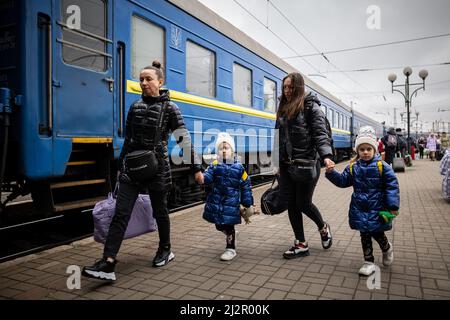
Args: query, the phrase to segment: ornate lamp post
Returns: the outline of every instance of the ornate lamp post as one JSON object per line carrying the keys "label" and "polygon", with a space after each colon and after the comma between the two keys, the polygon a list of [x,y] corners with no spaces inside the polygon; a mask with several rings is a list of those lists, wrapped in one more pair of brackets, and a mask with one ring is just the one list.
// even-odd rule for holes
{"label": "ornate lamp post", "polygon": [[[392,93],[395,91],[401,93],[405,100],[405,103],[407,115],[407,139],[408,153],[410,150],[410,108],[413,95],[419,90],[421,89],[425,90],[425,80],[428,75],[428,71],[424,69],[419,72],[419,75],[422,80],[422,83],[409,83],[409,77],[412,73],[412,69],[409,67],[404,67],[403,73],[406,77],[404,86],[405,90],[405,93],[397,89],[393,88],[403,86],[402,84],[398,85],[394,85],[394,81],[398,78],[395,74],[390,74],[387,79],[391,82],[392,88]],[[409,92],[409,86],[416,86],[419,85],[420,87],[414,90],[410,96]]]}

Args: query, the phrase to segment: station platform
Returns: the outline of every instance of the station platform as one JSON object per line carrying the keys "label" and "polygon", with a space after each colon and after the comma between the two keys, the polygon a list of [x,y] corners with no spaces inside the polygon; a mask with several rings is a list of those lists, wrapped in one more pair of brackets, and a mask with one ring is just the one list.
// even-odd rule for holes
{"label": "station platform", "polygon": [[[102,246],[89,238],[56,248],[0,264],[0,299],[88,300],[203,300],[290,300],[341,299],[349,300],[424,299],[450,299],[450,204],[441,197],[441,178],[439,174],[439,163],[424,159],[414,161],[413,166],[398,174],[401,196],[400,214],[395,220],[393,230],[386,233],[394,248],[394,264],[385,268],[381,262],[381,251],[374,241],[374,253],[377,264],[380,268],[380,281],[370,287],[366,277],[359,277],[358,271],[363,262],[359,232],[350,229],[348,222],[348,210],[352,188],[340,189],[332,185],[322,174],[314,195],[314,202],[330,225],[333,235],[333,247],[323,251],[318,230],[312,221],[304,217],[305,235],[310,247],[310,256],[289,260],[284,260],[281,254],[292,245],[294,238],[286,212],[276,216],[254,216],[250,225],[237,225],[237,257],[229,262],[222,262],[219,258],[225,247],[225,236],[202,218],[203,205],[171,214],[171,239],[175,259],[163,268],[152,268],[151,263],[158,244],[157,232],[124,241],[119,254],[116,269],[117,281],[111,284],[81,277],[80,288],[68,288],[68,267],[90,265],[102,255]],[[262,194],[269,186],[254,188],[254,197],[257,205]],[[336,168],[341,171],[346,163],[340,163]]]}

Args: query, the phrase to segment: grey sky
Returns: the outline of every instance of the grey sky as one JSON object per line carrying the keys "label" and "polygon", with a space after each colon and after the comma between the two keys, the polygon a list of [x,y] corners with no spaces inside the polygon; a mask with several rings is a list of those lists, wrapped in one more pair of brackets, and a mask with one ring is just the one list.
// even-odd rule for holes
{"label": "grey sky", "polygon": [[[445,34],[450,34],[450,1],[446,0],[421,1],[417,0],[385,0],[379,1],[353,0],[198,0],[282,58],[321,52],[365,46]],[[397,73],[397,84],[405,84],[403,68],[411,65],[413,72],[409,82],[422,82],[417,73],[424,68],[430,73],[426,81],[426,91],[420,90],[412,101],[412,118],[416,117],[415,112],[419,112],[419,128],[422,121],[424,128],[431,128],[432,122],[438,120],[450,122],[450,37],[442,37],[345,52],[325,54],[329,62],[319,55],[301,58],[289,58],[285,60],[305,74],[312,74],[311,79],[350,105],[350,101],[354,101],[354,108],[379,121],[387,120],[388,125],[394,122],[393,107],[397,108],[397,126],[406,126],[400,124],[400,112],[406,112],[404,99],[400,93],[391,93],[390,83],[386,77],[391,73]],[[371,15],[365,11],[371,4],[380,8],[380,29],[369,29],[366,24]],[[349,72],[340,72],[358,69],[380,69],[384,70]],[[261,23],[245,11],[242,7],[251,12]],[[448,65],[432,65],[446,62]],[[411,92],[418,87],[409,87]],[[284,40],[278,39],[273,33]],[[289,22],[297,28],[299,33]],[[415,129],[415,122],[411,130]]]}

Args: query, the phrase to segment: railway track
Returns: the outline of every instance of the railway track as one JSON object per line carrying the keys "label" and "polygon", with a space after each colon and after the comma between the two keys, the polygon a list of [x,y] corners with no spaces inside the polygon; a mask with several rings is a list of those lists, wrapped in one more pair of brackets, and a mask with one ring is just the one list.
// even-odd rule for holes
{"label": "railway track", "polygon": [[[26,217],[21,221],[7,222],[0,225],[0,263],[63,245],[92,236],[93,230],[92,208],[88,208],[83,210],[73,210],[54,216],[33,220]],[[271,182],[273,177],[267,176],[252,176],[253,187],[261,186]],[[191,203],[180,206],[169,208],[169,212],[172,213],[202,204],[204,201],[196,201]],[[17,206],[17,210],[22,210],[18,207],[30,207],[31,202],[27,201],[22,204]]]}

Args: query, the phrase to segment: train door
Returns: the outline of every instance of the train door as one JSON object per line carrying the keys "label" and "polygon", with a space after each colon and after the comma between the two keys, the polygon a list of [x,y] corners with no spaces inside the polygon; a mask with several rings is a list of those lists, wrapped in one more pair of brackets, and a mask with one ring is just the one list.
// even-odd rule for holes
{"label": "train door", "polygon": [[56,21],[55,32],[53,78],[54,105],[53,110],[53,131],[56,136],[79,137],[113,137],[114,86],[112,52],[112,11],[113,1],[103,0],[62,0],[53,2],[53,15],[60,18]]}

